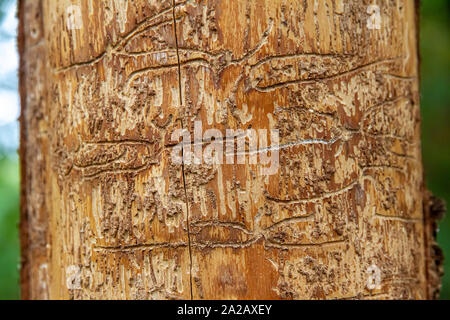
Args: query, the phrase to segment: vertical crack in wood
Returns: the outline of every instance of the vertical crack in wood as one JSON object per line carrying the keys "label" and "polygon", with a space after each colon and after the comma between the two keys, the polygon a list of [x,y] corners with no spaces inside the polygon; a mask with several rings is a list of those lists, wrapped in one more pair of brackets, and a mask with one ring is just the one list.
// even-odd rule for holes
{"label": "vertical crack in wood", "polygon": [[[191,300],[193,300],[192,270],[192,256],[190,228],[189,211],[189,204],[187,192],[186,181],[185,169],[184,162],[184,148],[181,148],[182,158],[182,167],[183,185],[185,198],[186,208],[186,219],[187,227],[188,243],[189,263],[190,261],[189,270],[190,294]],[[173,8],[172,13],[173,17],[174,33],[176,48],[177,59],[178,69],[178,76],[179,98],[179,104],[181,108],[183,105],[182,93],[181,72],[181,63],[180,59],[178,42],[177,33],[176,21],[175,10],[176,7],[175,0],[173,0]],[[182,129],[184,129],[183,117],[180,118]]]}

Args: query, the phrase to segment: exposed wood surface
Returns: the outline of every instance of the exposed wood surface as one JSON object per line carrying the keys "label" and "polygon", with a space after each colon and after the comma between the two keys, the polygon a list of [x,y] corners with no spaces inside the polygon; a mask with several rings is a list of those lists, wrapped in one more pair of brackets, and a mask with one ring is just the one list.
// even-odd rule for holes
{"label": "exposed wood surface", "polygon": [[[421,154],[416,17],[414,0],[380,1],[381,29],[368,29],[368,6],[373,2],[356,0],[235,0],[231,1],[115,0],[21,0],[20,5],[20,28],[22,120],[22,289],[24,298],[83,299],[275,299],[428,298],[426,252]],[[202,121],[203,130],[215,128],[225,134],[227,129],[276,129],[280,131],[279,170],[273,175],[260,174],[262,164],[183,164],[176,164],[170,156],[175,144],[170,135],[181,127],[193,133],[195,121]],[[80,5],[83,27],[71,30],[67,24],[67,9],[71,4]],[[371,265],[380,269],[381,281],[379,288],[368,289],[367,282]]]}

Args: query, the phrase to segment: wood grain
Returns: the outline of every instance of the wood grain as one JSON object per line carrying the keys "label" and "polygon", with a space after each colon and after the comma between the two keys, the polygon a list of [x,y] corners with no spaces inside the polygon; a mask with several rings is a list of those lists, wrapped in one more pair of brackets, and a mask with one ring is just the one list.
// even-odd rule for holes
{"label": "wood grain", "polygon": [[[367,28],[369,1],[315,0],[294,1],[284,0],[157,0],[76,0],[21,0],[20,5],[21,94],[22,102],[22,289],[24,298],[81,299],[366,299],[427,298],[426,245],[423,206],[423,177],[421,161],[416,9],[412,0],[379,1],[381,29]],[[193,134],[196,120],[204,129],[218,129],[226,138],[227,130],[278,129],[280,136],[279,167],[274,175],[262,175],[262,163],[226,164],[176,164],[171,157],[174,131],[182,128]],[[71,4],[80,6],[82,28],[73,30],[67,26],[67,9]],[[371,265],[380,269],[381,285],[372,291],[367,285]],[[199,145],[204,152],[208,143]]]}

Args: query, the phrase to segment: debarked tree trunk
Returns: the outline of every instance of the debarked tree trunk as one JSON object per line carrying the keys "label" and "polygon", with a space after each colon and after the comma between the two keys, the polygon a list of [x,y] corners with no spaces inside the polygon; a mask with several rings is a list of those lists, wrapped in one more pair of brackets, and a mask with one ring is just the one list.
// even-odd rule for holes
{"label": "debarked tree trunk", "polygon": [[435,298],[439,288],[439,252],[434,242],[435,217],[442,209],[425,190],[421,161],[417,13],[417,1],[271,0],[100,0],[20,0],[19,7],[20,88],[22,105],[21,128],[22,197],[21,208],[22,296],[29,299],[352,299]]}

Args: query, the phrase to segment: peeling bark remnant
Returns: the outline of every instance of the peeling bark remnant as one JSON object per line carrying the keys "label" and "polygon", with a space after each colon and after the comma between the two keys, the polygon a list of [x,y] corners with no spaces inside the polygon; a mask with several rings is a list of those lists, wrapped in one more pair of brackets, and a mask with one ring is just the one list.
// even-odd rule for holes
{"label": "peeling bark remnant", "polygon": [[[135,0],[20,0],[20,30],[22,123],[21,146],[22,176],[22,290],[24,298],[91,299],[186,299],[241,298],[272,299],[433,298],[438,276],[431,272],[432,223],[425,208],[421,158],[416,9],[414,0],[378,1],[380,29],[376,28],[377,11],[367,11],[373,1],[313,0],[296,1],[282,0]],[[195,121],[201,121],[203,130],[217,129],[225,136],[227,129],[278,129],[280,134],[279,169],[274,175],[260,175],[261,164],[189,164],[179,165],[170,157],[176,143],[170,137],[177,128],[193,134]]]}
{"label": "peeling bark remnant", "polygon": [[444,272],[444,268],[443,264],[444,258],[442,249],[438,245],[436,241],[438,226],[438,222],[443,219],[444,215],[447,211],[445,201],[432,195],[430,192],[425,192],[424,205],[425,205],[424,210],[426,231],[425,236],[427,241],[426,246],[427,275],[428,283],[428,297],[431,299],[438,299],[442,284],[442,279]]}

